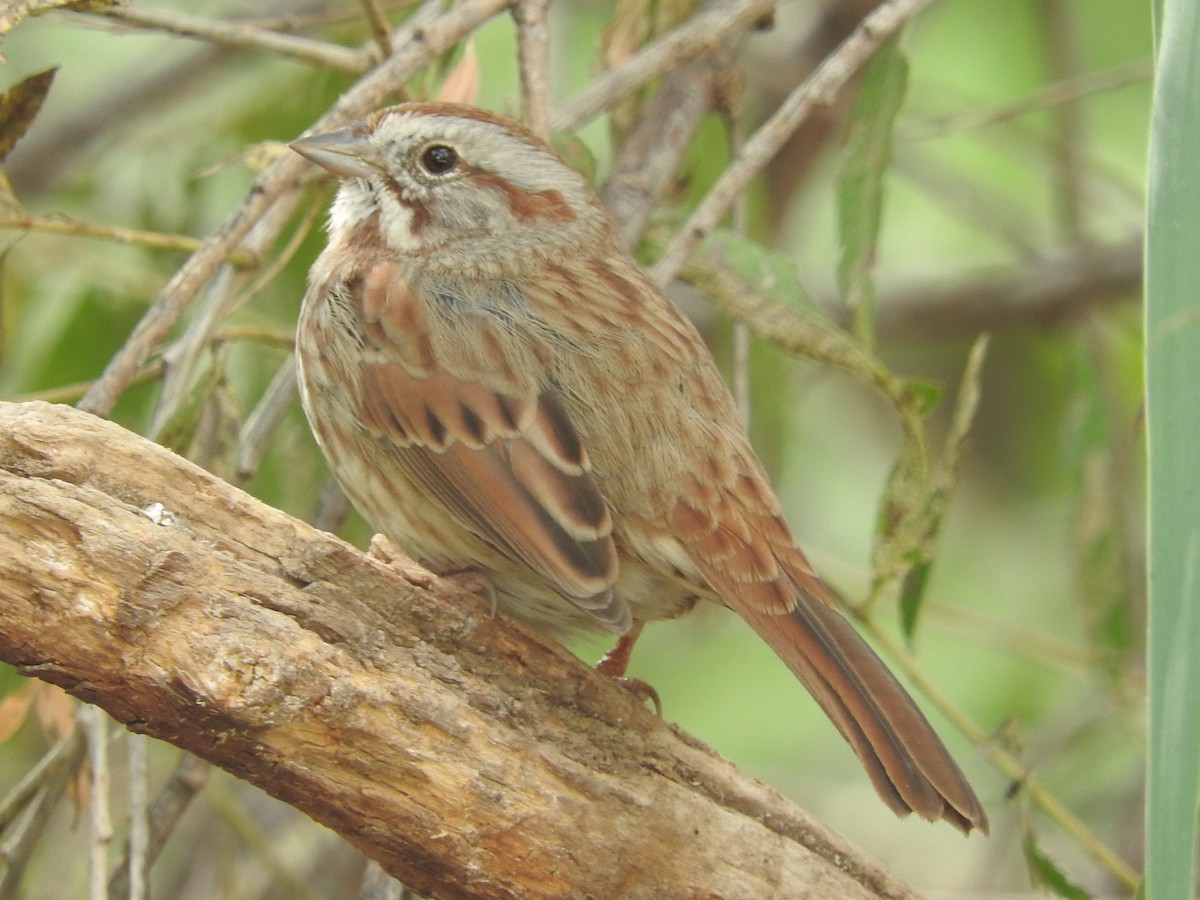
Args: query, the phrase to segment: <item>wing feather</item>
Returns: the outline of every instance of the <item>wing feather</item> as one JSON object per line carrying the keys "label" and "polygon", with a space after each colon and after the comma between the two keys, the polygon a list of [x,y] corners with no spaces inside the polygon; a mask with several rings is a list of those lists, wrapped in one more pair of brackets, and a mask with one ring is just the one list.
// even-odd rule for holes
{"label": "wing feather", "polygon": [[[550,389],[514,393],[516,379],[503,378],[508,391],[492,385],[485,373],[453,372],[440,364],[427,310],[410,308],[421,303],[419,291],[384,286],[389,280],[373,273],[364,278],[364,305],[370,351],[360,370],[359,386],[363,423],[375,434],[390,441],[392,457],[416,486],[438,501],[467,530],[512,558],[521,561],[571,602],[607,628],[624,632],[632,622],[628,607],[615,591],[619,559],[612,538],[612,518],[581,441],[565,407]],[[414,339],[421,345],[418,352],[404,344]],[[495,346],[497,329],[487,329]]]}

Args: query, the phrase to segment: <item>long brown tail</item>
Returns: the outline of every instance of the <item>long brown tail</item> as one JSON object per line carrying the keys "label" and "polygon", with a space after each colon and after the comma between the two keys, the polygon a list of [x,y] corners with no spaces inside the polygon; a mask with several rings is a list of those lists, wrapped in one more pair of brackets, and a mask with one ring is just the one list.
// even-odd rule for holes
{"label": "long brown tail", "polygon": [[798,603],[790,612],[774,614],[739,608],[739,612],[770,645],[809,690],[856,752],[883,801],[900,816],[913,812],[931,821],[943,819],[968,834],[973,827],[988,833],[988,819],[969,784],[915,703],[870,647],[835,608],[812,597],[797,584]]}

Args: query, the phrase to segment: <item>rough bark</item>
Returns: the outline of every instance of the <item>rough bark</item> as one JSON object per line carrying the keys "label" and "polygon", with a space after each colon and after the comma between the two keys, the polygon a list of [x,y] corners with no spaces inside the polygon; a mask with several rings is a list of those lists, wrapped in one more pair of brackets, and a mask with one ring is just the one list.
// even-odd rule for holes
{"label": "rough bark", "polygon": [[0,658],[104,708],[126,726],[176,744],[263,788],[334,829],[414,889],[439,897],[909,897],[910,891],[777,794],[644,708],[631,694],[519,624],[490,612],[486,601],[411,564],[385,564],[266,505],[173,454],[110,423],[59,405],[0,403]]}

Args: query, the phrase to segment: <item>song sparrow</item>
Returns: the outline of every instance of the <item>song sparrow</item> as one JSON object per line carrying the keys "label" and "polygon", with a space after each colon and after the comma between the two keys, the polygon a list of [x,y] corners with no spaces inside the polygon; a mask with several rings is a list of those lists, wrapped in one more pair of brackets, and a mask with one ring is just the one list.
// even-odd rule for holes
{"label": "song sparrow", "polygon": [[312,269],[296,332],[299,381],[306,415],[337,479],[370,524],[415,557],[446,568],[469,566],[485,574],[502,610],[555,634],[590,628],[633,634],[642,622],[679,615],[701,598],[724,603],[742,616],[800,678],[855,750],[884,801],[896,812],[987,830],[987,818],[971,788],[909,695],[833,605],[831,596],[796,544],[722,380],[697,332],[622,246],[590,186],[547,145],[517,124],[474,108],[440,103],[408,103],[383,110],[351,127],[298,140],[292,147],[342,180],[328,220],[329,242]]}

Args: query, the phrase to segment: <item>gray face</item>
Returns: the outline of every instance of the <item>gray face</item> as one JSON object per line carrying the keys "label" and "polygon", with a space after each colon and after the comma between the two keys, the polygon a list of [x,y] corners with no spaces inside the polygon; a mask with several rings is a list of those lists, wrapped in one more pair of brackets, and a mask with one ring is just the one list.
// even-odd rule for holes
{"label": "gray face", "polygon": [[499,122],[456,114],[418,115],[402,110],[390,111],[357,126],[296,143],[296,149],[341,177],[343,183],[330,214],[331,231],[342,231],[374,217],[381,240],[393,253],[457,257],[455,264],[479,268],[520,266],[523,258],[548,258],[568,248],[577,248],[586,235],[604,233],[604,216],[595,203],[587,183],[547,148]]}

